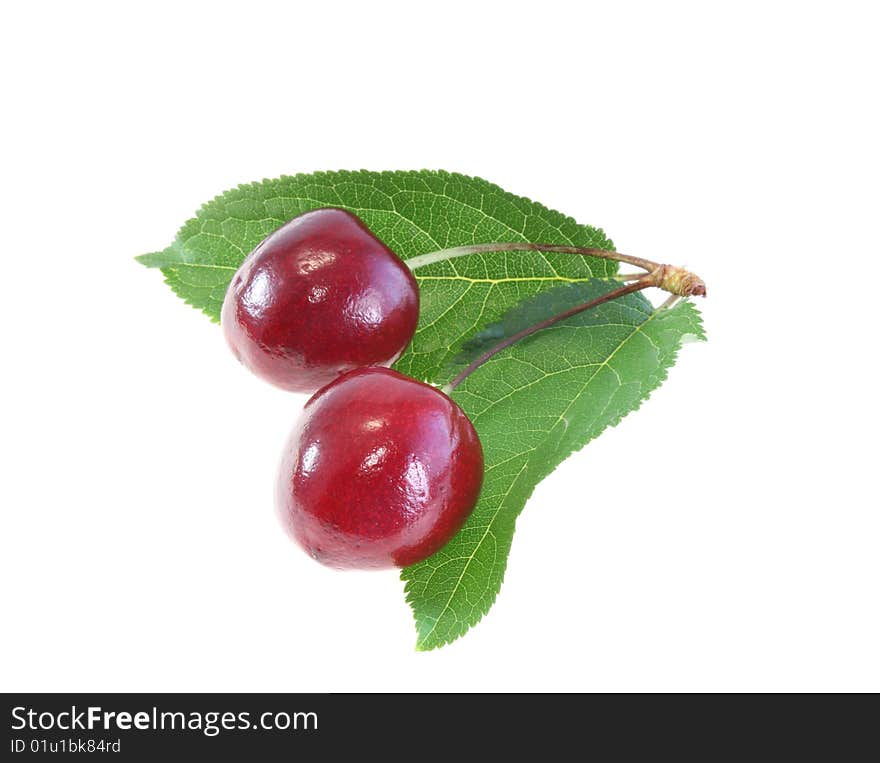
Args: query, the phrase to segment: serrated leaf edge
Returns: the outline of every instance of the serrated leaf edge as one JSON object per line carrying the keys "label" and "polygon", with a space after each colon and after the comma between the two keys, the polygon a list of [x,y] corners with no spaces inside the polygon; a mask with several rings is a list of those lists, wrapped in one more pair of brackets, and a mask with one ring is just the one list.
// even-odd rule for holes
{"label": "serrated leaf edge", "polygon": [[578,223],[574,218],[526,197],[507,191],[496,184],[481,177],[443,170],[422,169],[418,170],[392,170],[378,171],[363,169],[359,170],[335,170],[298,173],[293,175],[284,174],[274,178],[265,178],[261,180],[238,184],[216,195],[209,200],[201,204],[193,217],[187,219],[178,231],[175,240],[166,249],[134,257],[147,267],[158,267],[149,263],[149,257],[176,247],[186,252],[186,244],[179,238],[188,226],[210,211],[211,206],[222,202],[231,192],[244,192],[261,187],[265,187],[283,181],[299,181],[315,178],[333,181],[335,178],[355,181],[364,173],[380,177],[391,178],[426,173],[435,177],[463,181],[478,181],[507,200],[525,202],[546,213],[552,218],[556,218],[555,223],[562,222],[590,228],[609,242],[609,246],[613,249],[613,243],[603,229]]}
{"label": "serrated leaf edge", "polygon": [[[401,580],[405,582],[404,590],[405,598],[412,611],[417,633],[416,651],[430,651],[450,644],[462,637],[472,628],[479,624],[495,603],[504,583],[509,554],[504,561],[498,588],[491,595],[475,620],[458,633],[450,637],[445,636],[432,643],[428,643],[429,637],[433,634],[440,619],[447,609],[470,563],[470,558],[456,585],[431,629],[426,635],[422,635],[419,620],[415,610],[412,587],[413,581],[403,577],[407,567],[401,571]],[[625,418],[639,409],[666,380],[670,369],[674,366],[683,343],[679,341],[677,346],[671,351],[668,362],[664,368],[660,369],[653,387],[632,409],[610,421],[603,429],[578,448],[574,448],[564,455],[531,489],[514,519],[514,536],[516,522],[539,484],[548,477],[567,459],[588,445],[608,429],[615,427]],[[690,319],[695,323],[695,334],[701,341],[706,339],[702,317],[689,301],[684,301],[672,308],[657,308],[622,341],[615,352],[643,329],[646,324],[671,313],[675,309],[687,309]],[[499,512],[500,507],[493,515],[484,534],[484,539]]]}

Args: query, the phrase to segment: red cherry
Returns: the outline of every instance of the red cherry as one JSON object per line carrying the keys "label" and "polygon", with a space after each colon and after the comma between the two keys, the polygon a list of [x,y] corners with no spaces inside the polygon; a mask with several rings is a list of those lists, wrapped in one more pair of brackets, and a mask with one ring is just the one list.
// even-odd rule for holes
{"label": "red cherry", "polygon": [[475,429],[461,408],[441,391],[387,368],[353,370],[317,392],[308,402],[287,444],[277,486],[277,506],[288,532],[318,561],[335,568],[378,568],[409,565],[425,559],[446,544],[461,527],[478,499],[483,477],[483,451]]}
{"label": "red cherry", "polygon": [[241,362],[259,376],[280,387],[297,392],[312,392],[347,371],[364,366],[392,364],[402,353],[415,333],[419,307],[418,286],[411,272],[395,254],[371,232],[359,218],[343,209],[325,208],[301,214],[268,236],[249,254],[233,278],[223,303],[221,323],[228,343]]}

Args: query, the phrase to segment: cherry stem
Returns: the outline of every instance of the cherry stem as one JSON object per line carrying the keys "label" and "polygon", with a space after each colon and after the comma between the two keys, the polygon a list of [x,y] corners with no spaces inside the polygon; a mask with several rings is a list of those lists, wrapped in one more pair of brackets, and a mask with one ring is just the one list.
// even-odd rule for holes
{"label": "cherry stem", "polygon": [[648,271],[656,269],[659,264],[645,259],[603,249],[557,245],[539,244],[524,242],[496,242],[461,246],[444,249],[416,256],[405,261],[406,265],[412,270],[439,262],[473,254],[494,252],[513,251],[533,251],[574,254],[594,257],[624,262]]}
{"label": "cherry stem", "polygon": [[[432,264],[464,256],[481,253],[513,251],[533,251],[574,254],[599,258],[622,262],[641,268],[654,278],[654,282],[646,285],[656,286],[672,294],[684,297],[706,295],[705,283],[697,276],[682,268],[658,263],[650,260],[603,249],[522,242],[496,242],[461,246],[436,251],[416,256],[405,261],[411,271]],[[627,274],[618,278],[627,281],[644,277],[637,274]]]}
{"label": "cherry stem", "polygon": [[644,269],[645,273],[619,275],[615,277],[625,284],[583,304],[573,307],[522,330],[503,340],[479,356],[442,388],[447,395],[458,386],[475,370],[493,356],[524,338],[589,309],[634,292],[650,287],[657,287],[670,293],[671,297],[659,309],[671,306],[679,297],[706,296],[706,285],[698,276],[680,267],[663,264],[613,251],[593,248],[520,242],[495,242],[454,247],[423,254],[406,260],[405,264],[412,270],[439,262],[479,253],[515,251],[532,251],[574,254],[623,262]]}
{"label": "cherry stem", "polygon": [[658,265],[650,272],[642,275],[634,280],[629,276],[625,276],[630,282],[584,303],[568,309],[524,329],[506,338],[474,359],[443,388],[444,393],[449,394],[457,387],[476,369],[495,355],[519,341],[554,324],[590,309],[624,296],[651,287],[659,287],[671,292],[669,299],[658,309],[664,309],[670,306],[683,296],[706,295],[705,286],[701,280],[689,272],[677,267],[665,265]]}
{"label": "cherry stem", "polygon": [[449,394],[458,386],[475,370],[493,356],[524,338],[566,319],[592,308],[631,293],[638,291],[654,284],[648,282],[651,278],[650,274],[641,279],[617,288],[583,304],[573,307],[522,330],[506,338],[480,355],[469,364],[447,384],[443,388],[444,393]]}

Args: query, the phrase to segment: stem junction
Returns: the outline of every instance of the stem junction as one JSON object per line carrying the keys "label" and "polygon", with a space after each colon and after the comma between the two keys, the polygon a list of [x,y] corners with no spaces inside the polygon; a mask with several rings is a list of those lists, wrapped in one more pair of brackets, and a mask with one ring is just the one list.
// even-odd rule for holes
{"label": "stem junction", "polygon": [[672,295],[660,309],[665,308],[680,297],[706,296],[706,285],[699,277],[683,268],[611,251],[594,248],[529,243],[525,242],[498,242],[454,247],[416,256],[404,262],[412,270],[439,262],[473,254],[512,251],[533,251],[574,254],[618,261],[640,268],[646,272],[619,276],[618,280],[625,281],[623,285],[587,302],[568,309],[507,337],[475,359],[444,387],[443,391],[448,394],[464,381],[474,370],[498,353],[524,338],[584,311],[631,293],[650,287],[660,288]]}

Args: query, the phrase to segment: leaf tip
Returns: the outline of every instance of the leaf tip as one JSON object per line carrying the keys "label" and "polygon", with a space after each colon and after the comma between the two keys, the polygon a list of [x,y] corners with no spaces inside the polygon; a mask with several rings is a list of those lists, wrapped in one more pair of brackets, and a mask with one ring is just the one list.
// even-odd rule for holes
{"label": "leaf tip", "polygon": [[151,268],[156,267],[155,261],[162,255],[162,252],[151,252],[135,256],[133,259],[140,264],[146,267]]}

